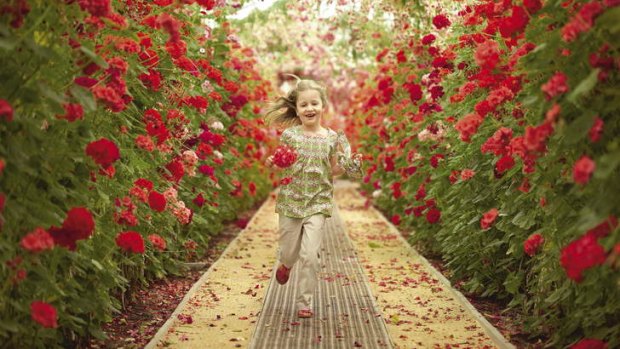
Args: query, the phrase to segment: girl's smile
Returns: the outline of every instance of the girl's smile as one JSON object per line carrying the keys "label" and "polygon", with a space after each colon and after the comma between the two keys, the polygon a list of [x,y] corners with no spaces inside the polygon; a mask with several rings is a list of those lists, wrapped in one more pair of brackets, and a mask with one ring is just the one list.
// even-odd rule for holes
{"label": "girl's smile", "polygon": [[309,90],[301,91],[298,96],[296,106],[297,113],[304,127],[309,130],[315,130],[319,128],[324,108],[320,93],[319,91],[311,89]]}

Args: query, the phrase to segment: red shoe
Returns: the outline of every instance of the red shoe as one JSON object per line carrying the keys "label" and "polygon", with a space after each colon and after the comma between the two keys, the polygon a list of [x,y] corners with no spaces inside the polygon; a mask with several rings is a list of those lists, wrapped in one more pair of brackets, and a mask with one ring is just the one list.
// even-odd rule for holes
{"label": "red shoe", "polygon": [[276,279],[278,283],[282,285],[286,284],[289,279],[290,269],[281,264],[278,268],[276,272]]}
{"label": "red shoe", "polygon": [[313,314],[312,310],[308,309],[302,309],[298,311],[298,317],[301,318],[310,318],[314,315]]}

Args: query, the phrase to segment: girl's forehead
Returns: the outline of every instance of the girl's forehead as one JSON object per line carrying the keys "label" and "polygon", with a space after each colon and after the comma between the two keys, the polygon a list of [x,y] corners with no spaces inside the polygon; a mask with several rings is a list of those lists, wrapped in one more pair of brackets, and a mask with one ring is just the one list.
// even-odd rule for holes
{"label": "girl's forehead", "polygon": [[309,90],[300,91],[298,95],[298,102],[304,100],[308,100],[321,99],[321,95],[319,91],[313,89],[309,89]]}

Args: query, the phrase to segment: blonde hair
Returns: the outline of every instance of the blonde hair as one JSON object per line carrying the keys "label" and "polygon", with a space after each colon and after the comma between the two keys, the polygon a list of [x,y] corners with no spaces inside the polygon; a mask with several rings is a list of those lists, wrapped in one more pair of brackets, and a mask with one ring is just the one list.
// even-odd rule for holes
{"label": "blonde hair", "polygon": [[299,94],[301,92],[309,90],[314,90],[318,91],[324,107],[327,105],[327,96],[325,87],[316,81],[308,79],[301,79],[295,75],[290,74],[286,74],[294,77],[297,81],[295,87],[289,91],[285,97],[280,97],[268,107],[265,113],[265,120],[268,125],[276,124],[277,126],[288,127],[301,124],[301,121],[298,116],[296,110],[296,105]]}

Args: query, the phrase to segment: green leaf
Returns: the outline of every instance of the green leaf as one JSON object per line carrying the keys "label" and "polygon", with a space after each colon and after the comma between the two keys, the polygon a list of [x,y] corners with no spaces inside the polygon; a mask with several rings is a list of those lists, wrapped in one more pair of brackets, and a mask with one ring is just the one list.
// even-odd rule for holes
{"label": "green leaf", "polygon": [[609,30],[613,34],[620,32],[620,7],[616,7],[612,9],[606,11],[601,16],[597,18],[596,23],[596,27],[601,29],[605,29]]}
{"label": "green leaf", "polygon": [[576,103],[576,99],[588,93],[596,84],[598,80],[598,75],[601,69],[597,68],[597,69],[592,70],[590,74],[585,79],[580,82],[577,86],[568,96],[568,100],[573,103]]}
{"label": "green leaf", "polygon": [[517,294],[519,290],[520,286],[522,282],[523,274],[522,272],[517,273],[511,272],[507,277],[505,280],[503,285],[505,286],[506,290],[507,291],[512,294]]}
{"label": "green leaf", "polygon": [[620,163],[620,150],[605,155],[600,157],[596,162],[597,167],[594,173],[594,178],[601,179],[605,179],[609,177],[613,173]]}
{"label": "green leaf", "polygon": [[95,259],[91,259],[91,261],[95,267],[99,269],[99,270],[103,270],[104,269],[102,265],[96,260]]}
{"label": "green leaf", "polygon": [[99,66],[104,69],[108,69],[108,63],[102,58],[92,51],[86,47],[81,45],[80,49],[83,53],[87,55],[91,60]]}
{"label": "green leaf", "polygon": [[383,247],[379,244],[375,242],[369,242],[368,245],[370,248],[380,248]]}
{"label": "green leaf", "polygon": [[592,126],[594,122],[594,113],[588,113],[581,116],[574,121],[566,128],[565,135],[566,140],[567,144],[574,144],[580,141],[585,137]]}
{"label": "green leaf", "polygon": [[528,229],[535,224],[535,219],[529,215],[522,211],[523,212],[520,212],[513,218],[512,223],[523,229]]}
{"label": "green leaf", "polygon": [[71,87],[71,93],[78,101],[82,105],[85,107],[86,111],[91,111],[91,112],[96,110],[96,104],[94,99],[92,95],[89,91],[84,88],[80,86],[75,85]]}

